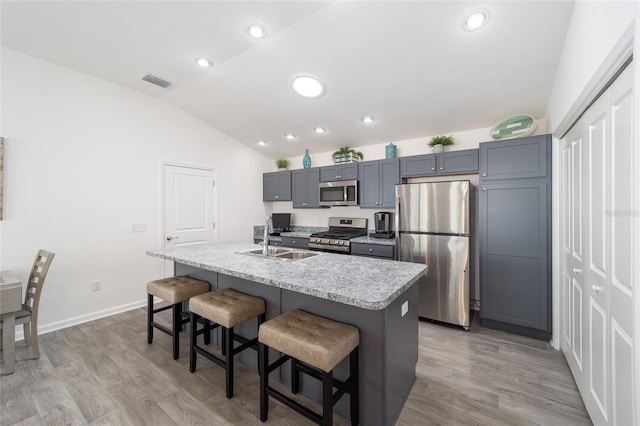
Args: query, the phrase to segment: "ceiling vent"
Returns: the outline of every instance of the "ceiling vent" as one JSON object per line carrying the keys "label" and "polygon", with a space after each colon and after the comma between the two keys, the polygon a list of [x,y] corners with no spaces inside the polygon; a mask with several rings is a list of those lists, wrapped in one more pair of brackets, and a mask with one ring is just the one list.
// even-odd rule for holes
{"label": "ceiling vent", "polygon": [[141,78],[143,80],[163,88],[167,88],[173,85],[172,84],[172,83],[162,79],[149,74],[148,74]]}

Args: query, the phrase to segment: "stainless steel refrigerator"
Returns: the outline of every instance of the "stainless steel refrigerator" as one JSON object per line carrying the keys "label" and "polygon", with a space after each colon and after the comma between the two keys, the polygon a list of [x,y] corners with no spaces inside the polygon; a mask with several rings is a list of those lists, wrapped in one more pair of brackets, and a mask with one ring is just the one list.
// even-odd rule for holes
{"label": "stainless steel refrigerator", "polygon": [[473,246],[471,240],[473,187],[468,180],[458,181],[402,184],[396,186],[396,251],[398,260],[424,264],[428,265],[427,274],[421,280],[419,290],[419,317],[431,319],[462,326],[468,329],[470,321],[469,308],[469,282],[472,275],[470,270],[472,262],[471,251]]}

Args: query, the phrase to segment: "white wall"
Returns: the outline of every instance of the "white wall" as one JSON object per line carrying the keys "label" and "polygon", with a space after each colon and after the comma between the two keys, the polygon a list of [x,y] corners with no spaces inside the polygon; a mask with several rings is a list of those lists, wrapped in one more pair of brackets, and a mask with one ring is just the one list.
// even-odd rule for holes
{"label": "white wall", "polygon": [[[5,139],[5,220],[2,224],[0,262],[2,268],[16,271],[24,283],[38,247],[56,252],[42,295],[39,325],[46,331],[139,305],[146,300],[145,282],[159,277],[159,260],[145,255],[145,250],[161,247],[161,166],[164,161],[211,167],[217,169],[218,213],[218,240],[252,241],[252,224],[261,223],[266,214],[262,199],[262,172],[270,170],[272,161],[203,122],[163,101],[81,73],[7,49],[2,49],[2,135]],[[146,223],[146,233],[130,233],[131,223]],[[91,292],[91,280],[102,280],[103,291]]]}
{"label": "white wall", "polygon": [[555,132],[556,128],[572,106],[604,60],[624,33],[640,15],[639,8],[640,1],[577,1],[574,7],[557,70],[546,116],[549,132]]}

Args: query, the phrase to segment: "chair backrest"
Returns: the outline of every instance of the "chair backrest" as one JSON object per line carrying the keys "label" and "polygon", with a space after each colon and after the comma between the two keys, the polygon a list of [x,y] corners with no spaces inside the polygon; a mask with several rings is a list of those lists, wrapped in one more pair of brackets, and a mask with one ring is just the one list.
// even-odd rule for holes
{"label": "chair backrest", "polygon": [[25,297],[25,304],[31,308],[33,314],[37,314],[37,310],[43,285],[49,268],[55,254],[55,253],[40,249],[37,254],[33,264],[31,272],[28,280]]}

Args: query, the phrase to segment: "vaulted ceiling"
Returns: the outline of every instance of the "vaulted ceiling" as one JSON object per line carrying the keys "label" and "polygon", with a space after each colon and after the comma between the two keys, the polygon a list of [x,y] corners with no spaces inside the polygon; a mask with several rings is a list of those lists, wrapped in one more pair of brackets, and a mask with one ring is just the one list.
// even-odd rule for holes
{"label": "vaulted ceiling", "polygon": [[[1,42],[3,46],[132,88],[172,103],[271,158],[301,155],[306,147],[312,152],[326,152],[348,144],[353,147],[491,126],[506,116],[524,112],[541,119],[545,113],[573,4],[569,1],[256,1],[1,1]],[[291,78],[300,74],[315,75],[325,86],[325,94],[315,99],[305,98],[292,91]],[[464,31],[462,21],[471,12],[481,8],[490,12],[488,24],[475,31]],[[267,28],[267,36],[259,40],[248,36],[247,27],[257,23]],[[174,84],[165,90],[140,79],[148,73]],[[214,66],[202,69],[194,60],[200,56],[210,59]],[[359,120],[369,114],[376,120],[367,126]],[[328,130],[318,135],[313,130],[318,125]],[[293,141],[285,138],[286,132],[297,136]],[[268,142],[260,147],[257,140]]]}

